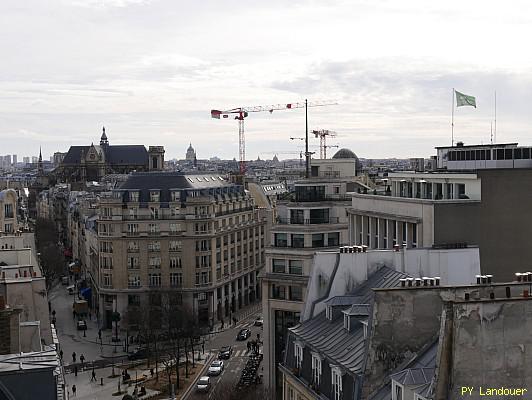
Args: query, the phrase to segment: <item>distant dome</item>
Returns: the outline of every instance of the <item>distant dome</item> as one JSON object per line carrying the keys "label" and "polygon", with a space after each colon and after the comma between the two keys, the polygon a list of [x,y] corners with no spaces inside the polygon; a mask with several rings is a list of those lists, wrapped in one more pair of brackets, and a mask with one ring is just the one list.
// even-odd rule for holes
{"label": "distant dome", "polygon": [[358,161],[358,158],[355,153],[351,151],[352,150],[346,148],[342,148],[336,152],[332,158],[335,159],[357,159]]}

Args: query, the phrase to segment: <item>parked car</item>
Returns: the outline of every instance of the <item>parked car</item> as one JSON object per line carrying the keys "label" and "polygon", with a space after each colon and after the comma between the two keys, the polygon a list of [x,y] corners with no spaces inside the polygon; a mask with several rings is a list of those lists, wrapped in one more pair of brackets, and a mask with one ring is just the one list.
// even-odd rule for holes
{"label": "parked car", "polygon": [[196,390],[202,392],[208,392],[211,386],[210,379],[208,376],[202,376],[198,381],[196,386]]}
{"label": "parked car", "polygon": [[219,360],[214,360],[208,370],[208,374],[209,376],[213,376],[220,375],[224,369],[224,365],[223,361]]}
{"label": "parked car", "polygon": [[128,360],[132,360],[130,361],[136,360],[143,359],[147,358],[147,349],[145,348],[139,347],[134,351],[129,353],[128,356]]}
{"label": "parked car", "polygon": [[63,285],[67,285],[69,284],[69,280],[68,276],[63,276],[61,279],[62,286]]}
{"label": "parked car", "polygon": [[239,341],[247,340],[247,338],[251,336],[251,332],[249,329],[245,328],[243,329],[241,329],[238,334],[236,340],[241,340]]}
{"label": "parked car", "polygon": [[85,320],[78,320],[77,323],[77,329],[80,330],[85,330],[87,329],[87,325]]}
{"label": "parked car", "polygon": [[221,348],[218,355],[218,359],[228,359],[231,357],[232,351],[233,351],[231,346],[223,346],[225,347],[221,347]]}
{"label": "parked car", "polygon": [[259,315],[254,322],[254,325],[257,326],[263,326],[263,317]]}
{"label": "parked car", "polygon": [[74,294],[75,289],[75,285],[71,285],[66,288],[69,294]]}

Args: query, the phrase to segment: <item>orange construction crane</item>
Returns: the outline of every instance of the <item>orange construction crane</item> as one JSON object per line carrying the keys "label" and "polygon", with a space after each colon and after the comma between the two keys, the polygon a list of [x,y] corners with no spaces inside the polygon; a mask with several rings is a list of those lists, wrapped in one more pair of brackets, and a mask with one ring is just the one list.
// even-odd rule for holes
{"label": "orange construction crane", "polygon": [[[271,113],[275,110],[287,110],[299,108],[303,108],[333,105],[338,104],[333,102],[307,102],[305,99],[305,102],[295,103],[281,104],[262,106],[240,107],[235,108],[222,111],[218,110],[211,110],[211,117],[216,119],[225,118],[229,118],[229,116],[235,114],[234,119],[238,120],[239,130],[239,151],[240,171],[241,175],[245,173],[245,146],[244,123],[244,119],[252,112],[261,112],[268,111]],[[307,163],[309,163],[309,155],[306,153]],[[306,152],[308,154],[308,147]]]}
{"label": "orange construction crane", "polygon": [[326,159],[326,151],[327,147],[335,147],[333,146],[327,146],[326,143],[326,138],[327,136],[334,137],[336,136],[336,132],[322,129],[323,130],[313,130],[312,132],[315,136],[316,138],[320,137],[320,159]]}

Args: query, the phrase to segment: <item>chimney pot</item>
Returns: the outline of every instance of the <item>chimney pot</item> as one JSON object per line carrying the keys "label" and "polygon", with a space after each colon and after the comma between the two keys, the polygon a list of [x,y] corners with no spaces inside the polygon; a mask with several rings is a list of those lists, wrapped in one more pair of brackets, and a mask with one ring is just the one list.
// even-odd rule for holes
{"label": "chimney pot", "polygon": [[408,281],[408,286],[411,287],[413,286],[413,278],[409,278],[407,279]]}
{"label": "chimney pot", "polygon": [[493,275],[489,274],[490,275],[486,275],[488,285],[489,284],[491,284],[493,279]]}
{"label": "chimney pot", "polygon": [[402,278],[400,279],[401,287],[405,287],[406,285],[406,279]]}
{"label": "chimney pot", "polygon": [[527,272],[527,278],[528,282],[532,282],[532,272]]}
{"label": "chimney pot", "polygon": [[416,286],[421,286],[421,283],[422,279],[420,278],[416,278],[415,281]]}
{"label": "chimney pot", "polygon": [[476,275],[476,280],[477,284],[481,284],[481,275]]}
{"label": "chimney pot", "polygon": [[440,279],[442,279],[438,276],[433,278],[435,279],[435,285],[438,286],[440,286]]}
{"label": "chimney pot", "polygon": [[482,284],[487,284],[487,277],[484,275],[482,276],[481,277]]}
{"label": "chimney pot", "polygon": [[364,245],[362,247],[362,252],[365,252],[363,253],[367,252],[368,246]]}
{"label": "chimney pot", "polygon": [[522,274],[518,272],[519,273],[515,273],[516,279],[519,282],[523,281],[522,280]]}
{"label": "chimney pot", "polygon": [[429,280],[430,282],[430,286],[435,286],[435,280],[434,278],[430,278]]}

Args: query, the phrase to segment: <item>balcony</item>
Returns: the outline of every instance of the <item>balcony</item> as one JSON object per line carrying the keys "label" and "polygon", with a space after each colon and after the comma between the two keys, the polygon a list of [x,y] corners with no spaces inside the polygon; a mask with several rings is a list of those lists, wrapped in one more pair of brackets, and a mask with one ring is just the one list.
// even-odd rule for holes
{"label": "balcony", "polygon": [[276,223],[281,225],[288,224],[303,225],[326,224],[336,224],[340,222],[338,217],[330,217],[328,218],[312,218],[308,219],[292,218],[293,219],[287,218],[277,218]]}

